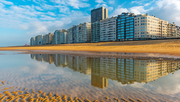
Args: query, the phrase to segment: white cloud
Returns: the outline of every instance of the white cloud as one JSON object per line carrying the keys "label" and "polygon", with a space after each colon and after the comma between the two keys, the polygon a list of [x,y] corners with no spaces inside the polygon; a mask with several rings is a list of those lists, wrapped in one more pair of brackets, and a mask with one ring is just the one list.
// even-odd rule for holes
{"label": "white cloud", "polygon": [[[26,30],[29,34],[33,34],[34,35],[52,32],[57,29],[61,29],[65,28],[66,29],[72,26],[72,25],[76,25],[83,22],[89,22],[90,20],[90,15],[80,11],[71,11],[69,7],[72,7],[76,9],[82,8],[90,6],[87,2],[87,0],[52,0],[50,1],[55,3],[52,5],[47,4],[42,0],[35,0],[38,2],[42,2],[44,3],[35,6],[33,5],[29,6],[25,5],[25,6],[20,5],[20,6],[15,5],[11,2],[8,2],[4,0],[0,0],[0,26],[3,27],[18,29]],[[149,12],[149,14],[152,14],[159,18],[173,22],[173,21],[179,25],[180,25],[180,13],[179,15],[180,9],[180,1],[178,0],[159,0],[155,2],[155,5],[151,6],[152,2],[146,3],[142,6],[135,6],[130,8],[126,8],[121,5],[119,6],[115,9],[114,8],[109,6],[102,0],[96,0],[97,4],[96,7],[104,6],[105,7],[109,9],[109,11],[115,10],[114,11],[109,15],[109,17],[121,14],[123,12],[131,12],[136,14]],[[53,12],[55,9],[59,9],[59,14],[57,15]],[[12,4],[8,7],[5,7],[6,5],[7,4]]]}
{"label": "white cloud", "polygon": [[49,20],[50,21],[55,20],[57,19],[49,16],[43,15],[42,15],[40,19],[43,20]]}
{"label": "white cloud", "polygon": [[143,6],[149,6],[150,4],[151,3],[147,3]]}
{"label": "white cloud", "polygon": [[180,21],[179,16],[180,18],[180,12],[179,14],[180,10],[180,5],[179,7],[180,3],[180,0],[159,0],[155,2],[157,6],[158,7],[155,7],[149,11],[149,14],[154,15],[157,17],[162,19],[165,20],[169,21],[170,23],[174,22],[178,25],[180,25]]}
{"label": "white cloud", "polygon": [[[99,4],[96,5],[96,8],[103,7],[107,8],[109,11],[112,11],[114,8],[110,6],[107,5],[106,2],[105,2],[102,0],[98,0],[94,1]],[[115,1],[114,0],[110,0],[109,3],[109,4],[113,4]]]}
{"label": "white cloud", "polygon": [[33,0],[33,2],[38,3],[36,0]]}
{"label": "white cloud", "polygon": [[66,0],[49,0],[52,2],[59,4],[66,4],[65,1]]}
{"label": "white cloud", "polygon": [[43,9],[41,7],[37,6],[35,6],[35,9],[38,10],[42,11]]}
{"label": "white cloud", "polygon": [[57,16],[52,12],[47,12],[48,15],[53,16]]}
{"label": "white cloud", "polygon": [[129,11],[133,13],[138,14],[146,13],[148,10],[146,10],[145,11],[144,6],[136,6],[129,9]]}
{"label": "white cloud", "polygon": [[119,15],[124,12],[128,12],[128,9],[126,8],[122,8],[121,5],[119,6],[115,9],[113,13],[110,14],[110,16],[115,16]]}
{"label": "white cloud", "polygon": [[179,74],[180,72],[178,71],[173,74],[168,74],[168,76],[165,76],[160,78],[153,82],[149,82],[148,84],[152,86],[151,87],[156,89],[157,91],[157,92],[169,95],[175,94],[180,92],[180,81],[178,80],[176,80],[180,78]]}
{"label": "white cloud", "polygon": [[94,2],[99,3],[106,3],[102,0],[97,0]]}
{"label": "white cloud", "polygon": [[142,4],[140,1],[134,1],[130,2],[133,3]]}
{"label": "white cloud", "polygon": [[[150,6],[154,1],[153,1],[149,3],[145,3],[144,6],[134,6],[130,8],[123,8],[123,5],[119,5],[114,11],[111,15],[110,13],[111,16],[119,15],[124,12],[130,12],[136,14],[143,14],[148,12],[154,8],[152,7],[148,8],[150,9],[145,9],[146,6]],[[137,1],[133,1],[130,3],[137,3]]]}
{"label": "white cloud", "polygon": [[34,2],[38,4],[45,3],[48,1],[42,0],[31,0]]}
{"label": "white cloud", "polygon": [[110,7],[105,4],[98,4],[97,3],[96,8],[100,7],[104,7],[108,9],[110,11],[114,10],[113,9],[113,7]]}
{"label": "white cloud", "polygon": [[61,13],[71,14],[70,13],[70,9],[66,6],[58,6],[60,14]]}
{"label": "white cloud", "polygon": [[114,4],[115,2],[115,0],[109,0],[109,4]]}
{"label": "white cloud", "polygon": [[[45,34],[50,32],[54,32],[57,29],[66,29],[70,27],[75,24],[76,25],[83,22],[87,22],[90,21],[90,17],[88,14],[78,11],[70,11],[68,7],[62,6],[55,6],[44,4],[37,6],[32,5],[30,6],[19,6],[13,5],[8,8],[6,8],[5,9],[4,4],[0,3],[1,7],[0,5],[0,26],[2,27],[9,28],[18,29],[26,31],[29,35],[33,36],[41,34]],[[61,11],[59,12],[69,13],[69,15],[55,15],[53,11],[48,9],[53,9],[57,8]],[[40,9],[40,11],[38,10],[36,9]],[[79,6],[78,6],[76,7],[81,7]],[[43,10],[45,9],[46,11]]]}
{"label": "white cloud", "polygon": [[81,2],[78,0],[68,0],[67,4],[77,9],[79,9],[81,7],[89,7],[90,5],[91,4]]}
{"label": "white cloud", "polygon": [[[76,9],[87,7],[88,7],[91,5],[87,3],[84,3],[88,1],[89,0],[49,0],[52,2],[59,5],[56,6],[58,6],[65,7],[70,6]],[[67,10],[67,9],[66,8],[66,10]]]}
{"label": "white cloud", "polygon": [[55,9],[55,7],[51,5],[45,4],[46,3],[42,4],[41,3],[41,7],[46,10],[51,10]]}
{"label": "white cloud", "polygon": [[2,0],[0,0],[1,3],[8,5],[13,5],[13,2]]}

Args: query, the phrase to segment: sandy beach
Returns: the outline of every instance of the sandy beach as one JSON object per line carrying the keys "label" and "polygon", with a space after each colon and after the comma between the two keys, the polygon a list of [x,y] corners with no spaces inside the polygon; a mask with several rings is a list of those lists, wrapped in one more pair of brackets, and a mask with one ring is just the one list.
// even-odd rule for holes
{"label": "sandy beach", "polygon": [[134,53],[151,53],[166,54],[171,55],[180,56],[180,39],[170,39],[168,40],[156,40],[138,41],[133,41],[115,42],[108,42],[90,43],[85,43],[69,44],[51,45],[33,46],[20,46],[4,47],[0,47],[0,50],[3,51],[21,51],[30,50],[41,50],[58,51],[82,51],[99,52],[117,52]]}

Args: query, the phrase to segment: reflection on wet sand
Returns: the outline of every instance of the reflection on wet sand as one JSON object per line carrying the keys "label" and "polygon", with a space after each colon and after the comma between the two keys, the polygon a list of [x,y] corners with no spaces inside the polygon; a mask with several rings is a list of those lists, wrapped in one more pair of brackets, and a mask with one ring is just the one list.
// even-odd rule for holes
{"label": "reflection on wet sand", "polygon": [[151,60],[131,59],[109,58],[95,58],[79,56],[64,55],[58,54],[31,54],[31,58],[34,59],[38,61],[47,62],[50,64],[54,63],[57,67],[67,67],[75,71],[86,74],[90,74],[91,76],[91,85],[95,87],[102,88],[108,87],[108,79],[115,80],[123,84],[132,84],[135,82],[142,83],[146,83],[157,80],[158,78],[169,75],[167,74],[169,73],[173,73],[177,70],[179,69],[180,63],[179,61],[175,61],[155,60]]}

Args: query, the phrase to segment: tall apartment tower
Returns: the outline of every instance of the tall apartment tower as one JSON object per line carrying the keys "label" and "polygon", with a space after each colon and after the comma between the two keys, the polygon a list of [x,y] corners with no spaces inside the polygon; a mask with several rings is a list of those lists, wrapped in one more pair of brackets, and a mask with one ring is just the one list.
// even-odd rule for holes
{"label": "tall apartment tower", "polygon": [[105,7],[101,7],[96,9],[91,10],[91,23],[93,23],[97,21],[98,21],[108,18],[108,9],[105,8]]}
{"label": "tall apartment tower", "polygon": [[91,10],[91,42],[99,42],[100,40],[100,20],[102,20],[108,18],[108,9],[104,8],[105,7],[101,7],[96,9]]}
{"label": "tall apartment tower", "polygon": [[116,31],[117,35],[116,38],[117,36],[117,41],[123,41],[134,40],[134,17],[135,17],[134,13],[123,13],[120,15],[118,15],[117,22],[116,26],[117,24],[117,33]]}

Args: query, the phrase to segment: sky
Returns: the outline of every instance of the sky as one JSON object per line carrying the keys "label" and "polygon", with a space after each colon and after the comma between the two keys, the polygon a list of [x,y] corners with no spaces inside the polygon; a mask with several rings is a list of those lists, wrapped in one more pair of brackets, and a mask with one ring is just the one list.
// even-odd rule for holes
{"label": "sky", "polygon": [[143,14],[148,13],[149,15],[153,15],[161,19],[169,21],[169,23],[175,22],[175,24],[180,25],[180,0],[0,0],[0,46],[16,46],[28,44],[31,37],[43,34],[53,33],[56,30],[67,29],[72,26],[81,23],[86,22],[90,22],[90,14],[92,9],[104,6],[104,7],[108,8],[109,14],[109,18],[120,14],[123,12],[129,12],[137,14]]}

